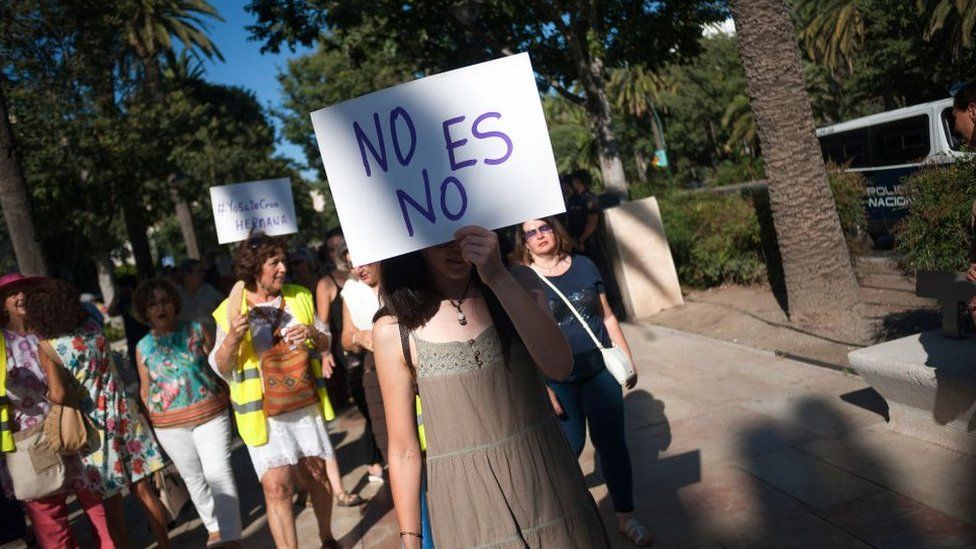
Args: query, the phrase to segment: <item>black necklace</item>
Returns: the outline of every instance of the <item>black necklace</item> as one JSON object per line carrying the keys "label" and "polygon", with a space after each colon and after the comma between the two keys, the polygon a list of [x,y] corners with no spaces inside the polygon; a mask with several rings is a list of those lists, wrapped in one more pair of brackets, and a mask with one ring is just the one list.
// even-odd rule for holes
{"label": "black necklace", "polygon": [[456,309],[458,325],[467,326],[467,319],[461,307],[467,297],[468,289],[469,291],[474,276],[470,276],[460,299],[455,302],[454,300],[448,299],[449,303]]}

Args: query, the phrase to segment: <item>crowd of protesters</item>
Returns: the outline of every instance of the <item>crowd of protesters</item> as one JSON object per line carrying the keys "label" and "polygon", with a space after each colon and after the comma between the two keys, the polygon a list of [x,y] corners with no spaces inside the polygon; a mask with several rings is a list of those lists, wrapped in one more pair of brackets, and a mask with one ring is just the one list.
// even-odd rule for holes
{"label": "crowd of protesters", "polygon": [[[363,497],[346,489],[326,424],[351,400],[365,420],[363,464],[368,482],[384,484],[388,472],[403,547],[527,546],[532,547],[606,547],[611,541],[577,464],[588,428],[618,517],[617,529],[636,546],[650,546],[653,537],[634,515],[632,468],[624,435],[622,385],[631,389],[638,379],[617,380],[607,372],[600,349],[613,344],[631,353],[608,302],[598,226],[600,211],[585,172],[564,177],[567,205],[565,217],[532,220],[505,232],[467,226],[450,242],[373,264],[353,266],[340,229],[324,234],[317,254],[304,247],[288,249],[287,240],[256,234],[234,248],[233,265],[220,269],[211,261],[187,260],[157,279],[121,278],[108,312],[124,322],[128,357],[115,361],[100,318],[67,281],[10,274],[0,279],[4,349],[0,350],[0,438],[7,457],[45,447],[60,476],[33,463],[37,478],[16,478],[0,465],[5,521],[14,523],[22,504],[39,547],[78,547],[69,525],[68,496],[74,495],[88,517],[98,547],[129,547],[121,500],[126,489],[140,502],[158,547],[168,547],[171,519],[152,480],[172,462],[208,535],[207,547],[237,547],[243,534],[240,503],[230,459],[236,436],[242,440],[263,491],[270,532],[277,547],[299,547],[293,501],[306,497],[317,518],[321,547],[339,547],[331,528],[332,507],[365,504]],[[52,437],[83,442],[53,451]],[[137,380],[137,389],[128,394],[120,370]]]}

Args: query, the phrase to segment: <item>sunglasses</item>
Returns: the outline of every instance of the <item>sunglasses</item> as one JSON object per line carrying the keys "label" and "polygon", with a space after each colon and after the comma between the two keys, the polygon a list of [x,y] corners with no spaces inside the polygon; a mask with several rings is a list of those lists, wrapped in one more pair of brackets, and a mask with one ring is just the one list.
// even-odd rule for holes
{"label": "sunglasses", "polygon": [[551,226],[544,224],[537,228],[525,232],[523,238],[527,241],[532,239],[539,235],[547,234],[551,234],[553,230]]}
{"label": "sunglasses", "polygon": [[253,250],[258,248],[270,240],[268,237],[263,235],[258,235],[250,238],[247,244],[249,248]]}

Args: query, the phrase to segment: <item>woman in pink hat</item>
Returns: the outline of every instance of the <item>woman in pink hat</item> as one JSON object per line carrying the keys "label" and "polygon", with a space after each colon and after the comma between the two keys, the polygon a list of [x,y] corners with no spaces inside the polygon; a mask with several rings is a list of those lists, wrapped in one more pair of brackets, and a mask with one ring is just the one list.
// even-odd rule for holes
{"label": "woman in pink hat", "polygon": [[[6,373],[6,392],[10,408],[11,429],[15,432],[41,427],[52,405],[47,396],[49,384],[38,358],[38,337],[29,330],[26,311],[24,307],[25,295],[24,291],[39,279],[25,277],[17,272],[0,277],[0,315],[3,321],[3,350],[0,354],[0,366]],[[74,548],[79,546],[72,534],[68,520],[67,493],[61,493],[23,503],[30,517],[38,544],[42,548]],[[114,547],[110,536],[99,484],[90,482],[83,474],[80,460],[76,457],[67,461],[70,491],[74,493],[93,526],[96,543],[103,548]],[[8,478],[4,478],[3,487],[7,496],[13,498],[13,490]]]}

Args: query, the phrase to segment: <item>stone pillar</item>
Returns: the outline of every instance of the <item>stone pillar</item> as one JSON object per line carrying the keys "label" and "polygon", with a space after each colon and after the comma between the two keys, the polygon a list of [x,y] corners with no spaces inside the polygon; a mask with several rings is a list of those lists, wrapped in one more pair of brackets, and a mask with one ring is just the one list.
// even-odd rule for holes
{"label": "stone pillar", "polygon": [[624,307],[628,318],[645,318],[663,310],[683,304],[681,290],[656,199],[651,197],[630,202],[604,210],[608,258],[619,287]]}

